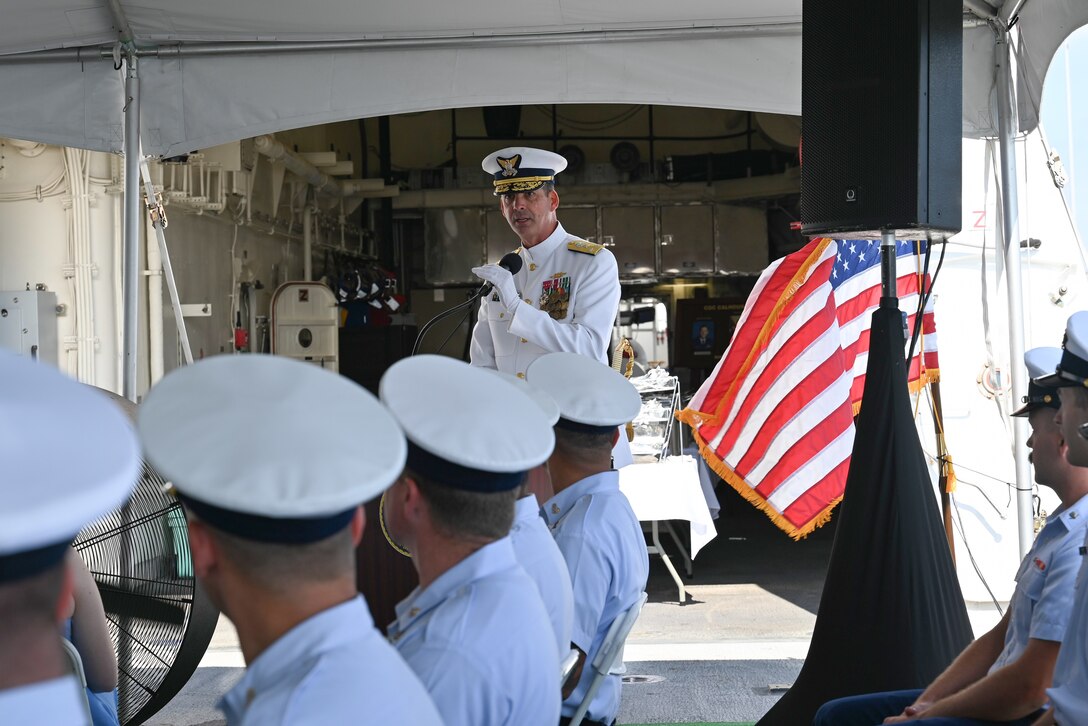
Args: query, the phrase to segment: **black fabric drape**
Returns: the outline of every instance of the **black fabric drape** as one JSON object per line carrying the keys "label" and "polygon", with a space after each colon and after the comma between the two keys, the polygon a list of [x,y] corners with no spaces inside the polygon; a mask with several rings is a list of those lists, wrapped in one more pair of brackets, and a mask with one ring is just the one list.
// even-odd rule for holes
{"label": "black fabric drape", "polygon": [[914,424],[907,385],[902,317],[894,299],[884,299],[873,317],[866,381],[851,463],[825,583],[808,655],[796,683],[756,726],[796,726],[810,723],[818,707],[832,698],[869,692],[924,687],[972,640],[972,632],[946,540],[932,484]]}

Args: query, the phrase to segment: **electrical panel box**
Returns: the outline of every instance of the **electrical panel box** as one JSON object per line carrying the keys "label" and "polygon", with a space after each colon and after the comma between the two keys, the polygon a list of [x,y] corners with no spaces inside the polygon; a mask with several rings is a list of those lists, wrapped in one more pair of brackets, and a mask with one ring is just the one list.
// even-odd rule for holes
{"label": "electrical panel box", "polygon": [[57,298],[54,292],[42,290],[0,291],[0,348],[10,349],[22,355],[47,362],[55,366],[59,364],[58,349]]}
{"label": "electrical panel box", "polygon": [[653,206],[625,206],[623,207],[603,207],[601,211],[601,222],[602,238],[598,241],[611,249],[616,258],[620,277],[649,276],[656,274],[655,211]]}
{"label": "electrical panel box", "polygon": [[[429,209],[424,212],[424,268],[426,281],[436,285],[459,284],[472,284],[480,282],[471,272],[471,268],[483,264],[487,244],[484,227],[484,210],[479,208],[455,208],[451,209]],[[506,251],[517,247],[516,237],[513,246],[507,247]]]}
{"label": "electrical panel box", "polygon": [[660,234],[659,238],[661,273],[669,276],[700,275],[709,274],[714,271],[714,233],[713,207],[706,205],[677,205],[660,207]]}
{"label": "electrical panel box", "polygon": [[307,282],[288,282],[281,285],[272,296],[272,326],[271,353],[315,364],[339,372],[339,308],[334,294],[324,284]]}

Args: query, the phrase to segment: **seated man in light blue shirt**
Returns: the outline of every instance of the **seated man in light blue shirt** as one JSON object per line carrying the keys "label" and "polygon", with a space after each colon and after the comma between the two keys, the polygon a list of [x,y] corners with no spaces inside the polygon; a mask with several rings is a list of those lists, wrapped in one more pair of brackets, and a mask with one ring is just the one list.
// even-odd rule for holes
{"label": "seated man in light blue shirt", "polygon": [[569,573],[563,556],[542,517],[536,495],[524,489],[518,492],[525,494],[516,501],[514,522],[510,534],[517,561],[537,585],[554,633],[560,661],[570,653],[574,611],[573,594]]}
{"label": "seated man in light blue shirt", "polygon": [[[639,600],[647,581],[649,563],[641,527],[618,483],[618,472],[612,469],[611,454],[620,426],[636,417],[641,405],[639,394],[621,375],[597,361],[571,353],[553,353],[532,362],[526,375],[530,385],[549,393],[559,406],[560,417],[555,426],[556,447],[548,463],[555,495],[543,506],[544,516],[568,565],[574,596],[574,624],[571,643],[580,653],[572,680],[573,691],[565,694],[562,724],[572,716],[587,694],[593,673],[588,664],[592,662],[614,620]],[[585,723],[611,725],[620,709],[620,676],[608,675],[587,709]]]}
{"label": "seated man in light blue shirt", "polygon": [[[1047,699],[1045,690],[1051,684],[1059,648],[1066,633],[1080,558],[1079,549],[1088,530],[1088,470],[1071,466],[1064,456],[1068,446],[1054,419],[1059,405],[1057,389],[1033,379],[1023,406],[1012,415],[1028,417],[1032,432],[1028,440],[1037,483],[1052,488],[1063,504],[1050,516],[1017,571],[1015,590],[1007,612],[997,625],[966,648],[940,676],[923,691],[912,690],[848,697],[827,702],[816,714],[814,726],[845,726],[918,721],[922,724],[1029,724],[1038,717]],[[1061,353],[1057,348],[1037,348],[1025,353],[1025,362],[1033,378],[1052,371]]]}
{"label": "seated man in light blue shirt", "polygon": [[380,380],[380,397],[407,433],[409,450],[405,472],[385,495],[383,510],[389,537],[412,556],[420,584],[396,609],[397,618],[388,628],[389,639],[426,686],[447,726],[554,726],[560,714],[559,656],[551,626],[536,584],[518,563],[509,534],[514,517],[515,499],[528,471],[546,461],[554,442],[550,424],[528,393],[482,369],[442,356],[417,356],[395,363]]}
{"label": "seated man in light blue shirt", "polygon": [[[1048,691],[1052,707],[1034,726],[1088,724],[1088,539],[1080,549],[1081,563],[1067,632],[1061,646],[1056,665],[1053,685]],[[1057,383],[1061,406],[1055,420],[1067,443],[1066,458],[1075,467],[1088,467],[1088,429],[1082,428],[1088,425],[1088,319],[1088,312],[1072,314],[1068,322],[1064,350],[1055,374],[1046,381]]]}
{"label": "seated man in light blue shirt", "polygon": [[366,603],[356,590],[355,552],[366,521],[362,504],[384,490],[402,470],[407,448],[399,427],[371,394],[346,378],[313,365],[277,356],[216,356],[170,373],[152,389],[139,411],[138,425],[147,458],[177,489],[187,515],[193,568],[211,599],[235,625],[247,668],[242,678],[218,703],[231,726],[370,723],[439,726],[442,722],[423,685],[374,626]]}
{"label": "seated man in light blue shirt", "polygon": [[[0,723],[91,725],[86,693],[65,653],[59,631],[79,581],[75,580],[79,561],[69,545],[84,526],[121,506],[131,493],[139,472],[139,451],[136,437],[123,411],[101,393],[70,379],[48,363],[34,361],[0,348],[0,462],[4,462],[0,480]],[[113,664],[113,678],[117,669],[110,652],[103,660]],[[91,579],[83,567],[83,582]]]}
{"label": "seated man in light blue shirt", "polygon": [[[518,562],[536,584],[555,633],[560,660],[566,659],[571,650],[571,635],[573,620],[573,597],[569,574],[564,558],[542,517],[540,504],[529,482],[519,487],[513,524],[510,535]],[[525,380],[499,371],[492,371],[498,376],[522,388],[540,407],[550,425],[554,425],[560,416],[558,406],[548,394],[527,384]],[[548,476],[546,465],[541,467],[544,476]]]}

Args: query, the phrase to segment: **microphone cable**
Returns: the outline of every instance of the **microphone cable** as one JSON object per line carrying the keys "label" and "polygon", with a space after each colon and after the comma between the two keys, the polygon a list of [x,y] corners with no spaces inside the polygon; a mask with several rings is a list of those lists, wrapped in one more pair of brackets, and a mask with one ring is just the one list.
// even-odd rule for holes
{"label": "microphone cable", "polygon": [[[471,306],[483,297],[491,293],[494,285],[486,281],[470,299],[438,314],[424,325],[420,330],[415,341],[411,355],[415,356],[418,352],[424,337],[436,323],[469,306],[471,314]],[[505,255],[499,262],[499,266],[509,271],[512,275],[516,275],[520,270],[523,264],[521,257],[514,251]],[[439,352],[454,334],[452,330],[440,347]],[[455,332],[464,322],[464,317],[454,329]]]}
{"label": "microphone cable", "polygon": [[[471,308],[482,296],[479,290],[473,296],[466,301],[438,314],[426,323],[420,330],[414,343],[411,355],[413,356],[417,355],[422,342],[427,333],[434,327],[434,325],[450,316],[467,308],[471,313]],[[455,330],[460,327],[462,320],[454,329]],[[442,345],[448,342],[448,338]]]}

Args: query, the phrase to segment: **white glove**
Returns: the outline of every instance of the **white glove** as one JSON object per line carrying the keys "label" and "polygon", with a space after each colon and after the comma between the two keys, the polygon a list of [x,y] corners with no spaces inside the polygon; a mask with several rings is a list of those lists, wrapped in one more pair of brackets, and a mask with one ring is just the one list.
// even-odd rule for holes
{"label": "white glove", "polygon": [[472,268],[472,272],[482,280],[493,285],[493,292],[497,293],[502,304],[507,311],[513,311],[521,301],[516,289],[513,277],[510,271],[496,264],[489,264],[484,266]]}

